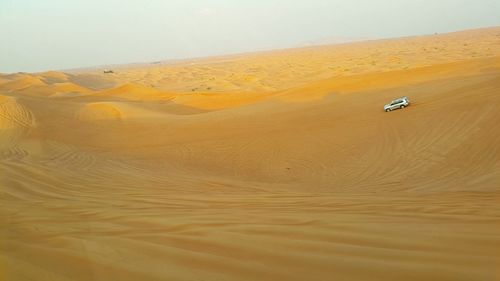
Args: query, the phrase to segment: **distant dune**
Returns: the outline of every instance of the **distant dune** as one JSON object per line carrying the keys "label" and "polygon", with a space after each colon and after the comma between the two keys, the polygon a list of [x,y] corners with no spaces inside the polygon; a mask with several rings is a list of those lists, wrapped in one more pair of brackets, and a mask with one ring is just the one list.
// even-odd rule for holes
{"label": "distant dune", "polygon": [[[500,280],[500,38],[500,27],[444,34],[284,50],[203,59],[169,64],[122,66],[107,74],[102,69],[83,71],[0,74],[0,280],[212,280],[217,281],[232,280]],[[381,107],[398,96],[408,96],[411,106],[387,114]]]}
{"label": "distant dune", "polygon": [[364,41],[375,40],[375,38],[353,37],[339,36],[335,36],[333,37],[327,37],[321,38],[317,40],[310,41],[303,43],[300,47],[312,46],[325,45],[346,44],[349,43],[360,42]]}

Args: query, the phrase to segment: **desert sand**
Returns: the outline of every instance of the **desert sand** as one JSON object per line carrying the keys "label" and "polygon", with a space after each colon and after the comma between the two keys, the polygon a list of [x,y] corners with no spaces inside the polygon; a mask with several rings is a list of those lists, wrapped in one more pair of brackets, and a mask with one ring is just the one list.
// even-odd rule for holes
{"label": "desert sand", "polygon": [[[0,280],[12,281],[37,280],[63,281],[76,280],[381,280],[500,280],[500,27],[463,32],[207,58],[167,64],[160,63],[118,67],[113,74],[104,74],[102,69],[61,72],[1,74],[0,82]],[[413,105],[405,109],[387,113],[382,110],[384,104],[400,96],[408,96]]]}

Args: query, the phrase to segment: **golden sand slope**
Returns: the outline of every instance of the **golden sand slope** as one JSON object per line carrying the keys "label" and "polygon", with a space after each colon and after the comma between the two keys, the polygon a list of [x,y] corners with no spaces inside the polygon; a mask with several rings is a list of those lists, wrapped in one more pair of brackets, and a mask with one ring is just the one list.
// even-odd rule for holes
{"label": "golden sand slope", "polygon": [[153,88],[148,87],[131,83],[127,83],[118,87],[100,92],[96,95],[104,96],[110,98],[115,97],[120,99],[124,99],[132,101],[145,101],[150,100],[154,101],[169,100],[173,98],[172,94],[160,91]]}
{"label": "golden sand slope", "polygon": [[121,120],[123,115],[119,108],[118,108],[111,103],[101,102],[95,103],[89,103],[84,105],[76,114],[76,118],[85,121],[113,120]]}
{"label": "golden sand slope", "polygon": [[35,124],[33,116],[29,110],[17,102],[16,98],[0,95],[0,153],[5,153],[5,151],[15,146],[22,137],[26,136]]}
{"label": "golden sand slope", "polygon": [[[500,28],[443,35],[310,48],[205,60],[170,66],[119,69],[112,75],[82,72],[3,75],[0,79],[0,201],[0,280],[399,280],[500,280],[500,65]],[[384,103],[404,94],[412,101],[411,107],[385,114],[382,109]],[[337,76],[337,68],[350,68]],[[62,94],[53,95],[58,84]]]}
{"label": "golden sand slope", "polygon": [[21,74],[23,75],[16,75],[14,79],[7,79],[9,80],[3,82],[1,85],[0,89],[5,90],[11,91],[15,91],[24,89],[36,86],[44,85],[44,82],[40,79],[38,77],[32,76],[25,74]]}

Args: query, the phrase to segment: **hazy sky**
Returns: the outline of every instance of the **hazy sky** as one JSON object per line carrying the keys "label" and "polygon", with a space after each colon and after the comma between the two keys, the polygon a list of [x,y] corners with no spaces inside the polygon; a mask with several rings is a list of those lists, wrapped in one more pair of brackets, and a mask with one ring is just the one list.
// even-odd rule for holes
{"label": "hazy sky", "polygon": [[303,43],[329,37],[374,38],[395,37],[500,25],[500,0],[0,0],[0,72],[35,71],[72,68],[108,64],[154,61],[168,59],[183,58],[297,46]]}

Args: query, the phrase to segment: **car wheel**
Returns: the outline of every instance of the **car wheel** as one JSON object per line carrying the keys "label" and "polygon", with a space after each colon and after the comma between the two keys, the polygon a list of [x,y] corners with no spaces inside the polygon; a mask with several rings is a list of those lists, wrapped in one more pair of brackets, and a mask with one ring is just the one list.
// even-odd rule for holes
{"label": "car wheel", "polygon": [[388,112],[392,111],[389,109],[384,110],[387,112]]}
{"label": "car wheel", "polygon": [[404,104],[403,106],[402,104],[400,108],[401,109],[405,108]]}

